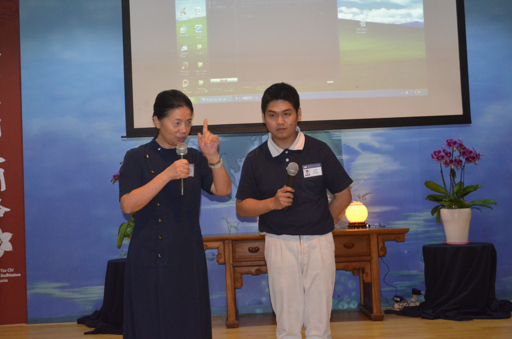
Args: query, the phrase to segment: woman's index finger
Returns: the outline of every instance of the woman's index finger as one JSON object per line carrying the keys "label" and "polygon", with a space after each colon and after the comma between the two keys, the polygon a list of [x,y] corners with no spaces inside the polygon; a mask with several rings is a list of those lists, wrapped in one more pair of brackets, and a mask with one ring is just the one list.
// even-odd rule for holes
{"label": "woman's index finger", "polygon": [[208,133],[208,123],[207,119],[204,119],[203,126],[203,136],[207,131]]}

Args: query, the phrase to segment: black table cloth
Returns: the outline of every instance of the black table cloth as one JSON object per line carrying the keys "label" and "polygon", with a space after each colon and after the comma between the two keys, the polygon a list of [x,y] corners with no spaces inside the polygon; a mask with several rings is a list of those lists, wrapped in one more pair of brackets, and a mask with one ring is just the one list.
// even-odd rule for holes
{"label": "black table cloth", "polygon": [[477,319],[502,319],[511,317],[512,303],[507,300],[497,300],[495,296],[495,286],[497,259],[496,251],[493,245],[489,243],[472,242],[464,245],[434,244],[423,246],[423,253],[425,268],[425,301],[416,307],[406,307],[399,311],[386,312],[407,316],[420,317],[427,319],[468,320]]}
{"label": "black table cloth", "polygon": [[84,334],[122,334],[123,330],[124,281],[126,263],[126,259],[116,259],[108,261],[105,281],[103,305],[99,311],[96,311],[90,315],[78,319],[77,323],[82,324],[95,329]]}

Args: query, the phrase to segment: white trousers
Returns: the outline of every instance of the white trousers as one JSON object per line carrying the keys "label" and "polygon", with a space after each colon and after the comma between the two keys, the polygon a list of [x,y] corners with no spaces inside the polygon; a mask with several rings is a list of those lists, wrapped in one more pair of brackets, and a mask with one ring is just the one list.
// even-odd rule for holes
{"label": "white trousers", "polygon": [[304,326],[307,339],[331,339],[330,320],[336,270],[335,266],[334,243],[332,233],[319,236],[299,236],[266,234],[265,247],[265,257],[267,264],[270,295],[272,307],[276,315],[277,327],[277,339],[302,339],[302,327]]}

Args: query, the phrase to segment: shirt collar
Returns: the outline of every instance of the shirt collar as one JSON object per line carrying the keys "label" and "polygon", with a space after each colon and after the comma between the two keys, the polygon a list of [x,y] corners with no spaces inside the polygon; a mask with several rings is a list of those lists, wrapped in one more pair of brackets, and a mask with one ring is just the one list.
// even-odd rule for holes
{"label": "shirt collar", "polygon": [[[298,134],[295,140],[292,145],[287,149],[291,150],[302,150],[304,147],[305,141],[305,137],[303,133],[297,125],[296,130]],[[280,148],[273,140],[271,133],[269,133],[268,138],[268,147],[270,152],[273,157],[276,157],[280,155],[284,150],[285,149]]]}

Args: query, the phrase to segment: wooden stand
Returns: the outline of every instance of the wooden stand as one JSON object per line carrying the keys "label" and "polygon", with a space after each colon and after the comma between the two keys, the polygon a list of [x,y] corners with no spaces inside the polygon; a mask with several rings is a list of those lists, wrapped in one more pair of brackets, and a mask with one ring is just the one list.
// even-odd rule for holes
{"label": "wooden stand", "polygon": [[[408,228],[389,228],[337,229],[333,231],[335,246],[336,269],[350,271],[360,279],[360,297],[361,301],[359,309],[372,320],[383,320],[384,316],[381,310],[380,287],[379,258],[386,255],[387,250],[385,246],[386,241],[404,242]],[[211,235],[203,237],[204,249],[218,249],[217,262],[225,265],[226,277],[227,318],[226,327],[239,327],[236,301],[236,290],[243,287],[243,274],[259,275],[267,272],[266,262],[264,257],[265,235],[258,233],[227,235]]]}

